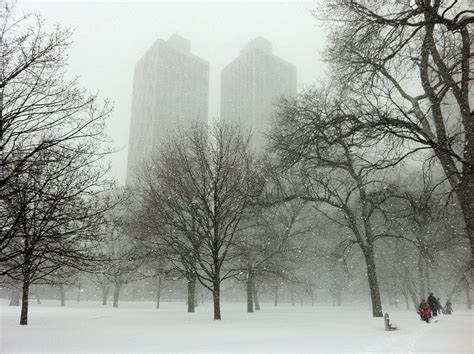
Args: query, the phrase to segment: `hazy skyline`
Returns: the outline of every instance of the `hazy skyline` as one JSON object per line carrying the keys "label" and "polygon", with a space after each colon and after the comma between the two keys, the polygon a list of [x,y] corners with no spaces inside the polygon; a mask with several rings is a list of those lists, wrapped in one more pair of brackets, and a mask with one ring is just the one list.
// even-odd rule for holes
{"label": "hazy skyline", "polygon": [[319,0],[255,1],[141,0],[1,0],[0,123],[0,353],[37,352],[220,352],[472,353],[474,261],[474,52],[468,48],[473,35],[474,13],[468,7],[474,0]]}
{"label": "hazy skyline", "polygon": [[63,2],[20,1],[18,10],[38,11],[51,23],[59,22],[64,26],[74,28],[73,43],[69,51],[70,61],[69,72],[80,77],[80,84],[92,92],[98,92],[101,98],[109,98],[115,102],[115,108],[108,125],[108,131],[116,146],[124,148],[111,157],[112,169],[111,174],[122,185],[125,181],[134,66],[157,38],[167,39],[174,32],[191,40],[191,52],[210,62],[210,84],[209,117],[214,118],[219,116],[220,98],[220,72],[225,66],[238,56],[246,43],[258,36],[262,36],[272,42],[274,54],[297,66],[299,87],[313,83],[323,76],[324,67],[319,54],[324,47],[324,35],[316,20],[309,12],[317,6],[315,2],[146,2],[139,3],[125,2]]}

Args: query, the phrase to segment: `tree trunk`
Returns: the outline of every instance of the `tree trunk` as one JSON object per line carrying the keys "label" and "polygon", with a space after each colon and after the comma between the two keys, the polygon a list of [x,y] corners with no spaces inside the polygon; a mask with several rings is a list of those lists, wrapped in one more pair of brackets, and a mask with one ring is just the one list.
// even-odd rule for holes
{"label": "tree trunk", "polygon": [[14,288],[11,292],[11,294],[9,306],[20,306],[20,301],[21,293],[19,289]]}
{"label": "tree trunk", "polygon": [[397,291],[396,287],[392,282],[391,286],[391,290],[392,296],[394,303],[395,307],[398,308],[399,302],[398,297],[399,293]]}
{"label": "tree trunk", "polygon": [[29,276],[26,276],[23,282],[22,291],[22,299],[21,310],[20,321],[20,325],[27,325],[28,319],[28,315],[29,295],[29,285],[30,287],[29,280]]}
{"label": "tree trunk", "polygon": [[247,302],[247,312],[249,313],[253,313],[254,311],[253,305],[254,287],[255,287],[254,280],[254,276],[252,271],[249,271],[248,276],[247,282],[246,282]]}
{"label": "tree trunk", "polygon": [[424,261],[421,255],[419,255],[418,264],[418,272],[419,292],[419,299],[421,303],[421,299],[425,299],[427,293],[426,292],[425,285],[424,266]]}
{"label": "tree trunk", "polygon": [[214,316],[214,320],[221,320],[220,299],[220,276],[218,273],[215,277],[213,284],[213,300]]}
{"label": "tree trunk", "polygon": [[261,310],[258,297],[258,287],[256,283],[254,286],[254,298],[255,310],[259,311]]}
{"label": "tree trunk", "polygon": [[291,305],[294,306],[295,306],[295,300],[293,288],[291,288]]}
{"label": "tree trunk", "polygon": [[275,286],[274,297],[274,306],[277,307],[278,305],[278,296],[279,290],[278,286]]}
{"label": "tree trunk", "polygon": [[367,274],[370,292],[372,307],[372,311],[373,317],[383,317],[381,301],[380,292],[376,272],[376,268],[375,264],[373,246],[367,246],[364,251],[364,253],[367,269]]}
{"label": "tree trunk", "polygon": [[[471,249],[471,261],[470,278],[471,276],[470,282],[474,281],[472,278],[474,274],[474,213],[474,201],[471,199],[474,199],[474,182],[470,182],[470,187],[464,189],[468,190],[460,193],[469,193],[469,196],[463,197],[465,205],[462,206],[466,227],[466,232],[468,237],[469,237]],[[467,177],[464,179],[474,179],[474,173],[471,173],[471,177]],[[471,200],[465,200],[469,198]]]}
{"label": "tree trunk", "polygon": [[110,287],[108,284],[103,284],[102,287],[102,305],[107,305],[108,295]]}
{"label": "tree trunk", "polygon": [[160,276],[157,277],[156,290],[156,309],[159,309],[160,307],[160,302],[162,290],[162,277]]}
{"label": "tree trunk", "polygon": [[407,310],[410,310],[409,301],[409,299],[406,289],[403,289],[402,293],[405,300]]}
{"label": "tree trunk", "polygon": [[443,163],[443,152],[435,151],[448,179],[452,188],[455,192],[460,205],[466,231],[466,236],[469,238],[471,255],[470,260],[470,281],[473,281],[472,277],[474,273],[474,173],[473,169],[474,161],[474,112],[471,112],[471,122],[464,125],[465,141],[464,160],[468,162],[463,164],[461,181],[458,185],[458,179],[448,177],[455,175],[457,171],[456,169],[447,167],[445,163]]}
{"label": "tree trunk", "polygon": [[195,290],[195,307],[197,308],[199,305],[199,297],[201,292],[198,281],[196,281]]}
{"label": "tree trunk", "polygon": [[390,288],[387,293],[388,300],[389,304],[389,306],[392,306],[393,305],[393,301],[392,292]]}
{"label": "tree trunk", "polygon": [[[470,58],[472,51],[470,47],[472,34],[466,25],[460,31],[462,47],[460,58],[462,65],[460,87],[457,78],[450,72],[439,53],[434,55],[437,51],[432,49],[436,47],[433,14],[426,6],[424,14],[427,25],[425,25],[425,36],[421,49],[420,72],[421,84],[430,101],[431,113],[435,125],[442,128],[436,130],[438,137],[438,148],[432,146],[444,170],[448,180],[459,201],[465,223],[467,237],[470,241],[471,255],[471,278],[474,268],[474,152],[474,111],[470,106]],[[438,73],[441,79],[448,85],[456,100],[460,115],[459,120],[464,129],[463,162],[461,172],[456,166],[454,159],[447,152],[451,147],[445,131],[445,123],[441,107],[441,100],[435,93],[429,82],[429,67],[430,57],[439,69]]]}
{"label": "tree trunk", "polygon": [[419,297],[415,290],[415,288],[412,283],[410,275],[409,269],[406,265],[404,271],[404,277],[402,278],[404,285],[405,293],[410,296],[411,299],[413,303],[415,310],[419,305],[421,301],[421,297]]}
{"label": "tree trunk", "polygon": [[188,294],[187,301],[188,307],[187,312],[190,313],[194,313],[195,311],[196,297],[196,291],[195,293],[196,287],[196,275],[193,273],[189,275],[188,284],[188,290],[187,288]]}
{"label": "tree trunk", "polygon": [[116,308],[118,307],[119,298],[121,285],[122,284],[116,283],[114,285],[113,303],[113,307]]}
{"label": "tree trunk", "polygon": [[160,303],[161,291],[159,287],[159,285],[156,292],[156,309],[159,309],[160,307]]}
{"label": "tree trunk", "polygon": [[466,280],[465,283],[465,292],[466,296],[467,306],[468,309],[472,309],[472,302],[470,294],[470,287],[468,282]]}
{"label": "tree trunk", "polygon": [[80,298],[81,294],[81,290],[82,289],[78,288],[77,297],[77,302],[80,302],[81,300],[81,296]]}
{"label": "tree trunk", "polygon": [[469,238],[471,251],[471,265],[469,275],[469,283],[473,284],[474,268],[474,110],[471,111],[469,116],[469,100],[466,98],[464,109],[465,110],[464,129],[465,140],[464,145],[464,159],[468,162],[463,164],[462,173],[463,178],[460,184],[457,188],[457,194],[461,207],[465,223],[467,237]]}
{"label": "tree trunk", "polygon": [[60,297],[60,303],[61,307],[64,307],[65,305],[65,292],[64,288],[62,284],[59,285]]}
{"label": "tree trunk", "polygon": [[425,274],[426,278],[427,294],[431,293],[432,291],[430,282],[429,267],[427,262],[425,259]]}

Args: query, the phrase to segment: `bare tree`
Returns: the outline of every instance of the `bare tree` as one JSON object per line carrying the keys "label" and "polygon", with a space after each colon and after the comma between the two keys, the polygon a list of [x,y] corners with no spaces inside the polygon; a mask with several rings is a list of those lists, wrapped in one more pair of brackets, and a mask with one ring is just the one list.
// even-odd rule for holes
{"label": "bare tree", "polygon": [[[440,272],[439,259],[453,258],[452,253],[459,260],[464,260],[468,253],[468,242],[464,236],[458,211],[454,208],[446,206],[446,198],[443,192],[433,193],[434,187],[429,180],[419,184],[412,174],[408,178],[402,179],[397,187],[396,197],[381,207],[381,217],[380,224],[393,235],[401,235],[390,240],[385,240],[382,252],[385,262],[391,269],[391,273],[401,284],[405,292],[404,296],[409,295],[413,301],[415,307],[436,287],[432,274]],[[463,280],[466,276],[466,268],[465,264],[456,271],[457,280]]]}
{"label": "bare tree", "polygon": [[60,273],[72,270],[87,270],[99,259],[95,250],[99,240],[98,226],[102,221],[102,216],[106,206],[100,202],[99,196],[102,185],[103,169],[93,169],[94,160],[90,160],[90,146],[71,146],[68,154],[64,149],[46,150],[36,156],[37,164],[27,172],[23,173],[10,180],[15,182],[15,189],[4,201],[10,213],[17,221],[17,228],[13,238],[4,250],[9,257],[4,264],[3,274],[22,283],[22,307],[20,324],[27,325],[28,302],[30,285],[37,283],[53,283]]}
{"label": "bare tree", "polygon": [[[114,287],[113,294],[113,307],[118,307],[120,295],[121,291],[126,284],[145,277],[137,271],[143,264],[144,259],[140,255],[139,247],[135,244],[133,236],[129,232],[127,223],[129,218],[129,211],[127,207],[128,199],[127,191],[109,195],[105,198],[116,201],[112,204],[116,206],[105,214],[105,221],[101,227],[102,231],[105,235],[102,241],[101,247],[102,253],[106,256],[108,263],[102,270],[103,274]],[[104,291],[109,289],[105,288]]]}
{"label": "bare tree", "polygon": [[[176,247],[173,243],[167,243],[171,240],[162,232],[165,232],[159,219],[154,213],[150,205],[142,205],[140,198],[136,198],[133,202],[129,203],[127,210],[127,216],[125,220],[124,231],[131,239],[134,244],[135,252],[134,257],[140,260],[141,267],[137,270],[144,279],[151,279],[154,289],[156,289],[156,308],[159,309],[161,296],[166,281],[171,279],[175,280],[182,277],[188,279],[188,312],[194,312],[195,287],[196,279],[192,268],[187,266],[187,258],[185,254],[179,253],[180,249]],[[130,195],[134,194],[133,190],[129,190]]]}
{"label": "bare tree", "polygon": [[370,114],[358,121],[357,129],[368,129],[381,135],[390,135],[412,144],[407,145],[412,152],[429,148],[437,157],[458,200],[471,247],[471,268],[474,267],[474,160],[474,111],[471,106],[473,79],[472,25],[474,21],[474,10],[468,8],[468,1],[448,0],[425,0],[385,2],[364,2],[344,0],[328,2],[314,14],[329,21],[330,31],[329,44],[326,55],[336,81],[344,84],[368,111],[384,112],[381,114]]}
{"label": "bare tree", "polygon": [[[78,86],[77,79],[70,80],[66,79],[67,60],[67,50],[71,41],[72,31],[56,26],[51,32],[42,16],[29,14],[15,18],[12,4],[8,1],[1,4],[0,29],[0,165],[0,262],[6,262],[17,255],[5,252],[10,245],[18,228],[20,220],[12,215],[4,203],[10,194],[20,193],[17,182],[20,175],[33,174],[38,168],[38,164],[51,149],[57,154],[68,154],[69,146],[83,144],[85,140],[101,143],[108,140],[104,133],[104,124],[111,111],[111,106],[109,102],[100,103],[96,95],[92,95]],[[107,151],[96,150],[96,158]]]}
{"label": "bare tree", "polygon": [[222,281],[234,275],[236,270],[226,267],[226,261],[231,257],[236,240],[237,230],[243,216],[253,199],[261,194],[264,182],[259,173],[258,165],[249,148],[249,138],[242,135],[237,128],[221,124],[215,124],[209,128],[205,125],[197,125],[188,130],[176,133],[147,164],[139,181],[140,193],[145,203],[153,205],[153,209],[161,221],[163,230],[176,239],[176,243],[195,263],[195,271],[201,284],[213,293],[214,319],[221,320],[220,299],[220,286]]}
{"label": "bare tree", "polygon": [[376,228],[373,219],[379,208],[392,194],[378,169],[391,163],[392,150],[384,151],[384,143],[373,142],[371,136],[353,134],[349,123],[359,111],[353,109],[352,102],[344,102],[344,96],[338,96],[331,92],[325,92],[309,89],[295,99],[281,100],[273,132],[271,136],[272,148],[279,154],[283,169],[287,171],[289,181],[286,185],[281,183],[281,179],[275,180],[275,187],[280,183],[281,193],[288,199],[299,198],[313,202],[320,213],[350,232],[344,242],[345,251],[350,251],[355,245],[360,248],[365,260],[372,304],[373,317],[382,317],[380,294],[376,272],[375,251],[375,243],[379,238],[388,236]]}
{"label": "bare tree", "polygon": [[[141,191],[139,187],[136,191],[130,191],[137,197],[134,203],[130,205],[129,217],[127,223],[127,232],[133,239],[136,244],[138,257],[142,259],[145,272],[147,277],[152,277],[156,279],[157,293],[157,305],[159,302],[159,297],[161,293],[161,286],[164,280],[170,278],[183,278],[187,280],[187,303],[188,307],[187,311],[191,313],[195,312],[196,299],[195,289],[197,280],[196,269],[196,260],[193,253],[190,251],[189,242],[185,236],[166,225],[167,221],[161,219],[162,215],[159,211],[161,205],[156,203],[160,202],[149,195],[142,198]],[[198,243],[190,248],[199,248]]]}
{"label": "bare tree", "polygon": [[111,284],[111,283],[107,276],[106,277],[106,272],[108,268],[109,262],[103,262],[98,265],[93,273],[89,273],[85,275],[92,283],[99,287],[102,297],[102,305],[105,306],[107,305]]}
{"label": "bare tree", "polygon": [[308,217],[304,212],[305,201],[297,200],[287,202],[264,208],[259,207],[250,209],[238,230],[239,234],[237,248],[238,261],[234,267],[241,269],[246,274],[247,312],[254,312],[254,303],[257,308],[256,298],[258,282],[262,282],[267,278],[274,278],[276,270],[281,270],[284,264],[286,269],[300,266],[306,260],[310,245],[310,233],[314,227],[310,222]]}

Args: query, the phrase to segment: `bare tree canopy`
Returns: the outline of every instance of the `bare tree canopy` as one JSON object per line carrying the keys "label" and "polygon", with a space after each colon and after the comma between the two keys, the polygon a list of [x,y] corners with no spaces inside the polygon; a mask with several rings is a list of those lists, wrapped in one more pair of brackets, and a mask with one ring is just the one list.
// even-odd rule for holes
{"label": "bare tree canopy", "polygon": [[[369,116],[363,123],[381,134],[387,134],[414,142],[413,151],[423,148],[430,148],[438,159],[459,202],[473,254],[474,250],[474,114],[472,107],[473,70],[472,27],[474,20],[474,11],[467,7],[467,1],[450,0],[382,1],[330,1],[313,13],[328,22],[330,34],[326,57],[331,67],[333,78],[345,86],[348,91],[361,102],[365,110],[380,112]],[[474,264],[474,258],[471,256],[471,269]]]}
{"label": "bare tree canopy", "polygon": [[66,148],[71,144],[79,144],[85,139],[104,142],[108,140],[104,133],[104,124],[112,109],[110,102],[101,103],[96,95],[89,94],[85,89],[79,87],[77,79],[68,79],[66,74],[67,64],[67,50],[71,43],[72,30],[58,26],[52,27],[39,15],[28,14],[16,19],[13,14],[13,8],[7,7],[2,15],[0,24],[1,40],[0,105],[1,109],[0,118],[0,196],[4,193],[4,188],[14,176],[31,167],[35,162],[35,155],[52,148]]}
{"label": "bare tree canopy", "polygon": [[100,103],[96,96],[79,87],[77,79],[68,79],[67,68],[67,50],[70,45],[71,31],[58,26],[50,27],[40,15],[28,14],[15,19],[12,6],[3,4],[0,26],[1,51],[0,96],[0,259],[1,264],[0,275],[22,283],[23,297],[20,324],[27,324],[29,286],[36,283],[52,283],[72,270],[89,271],[97,258],[94,250],[99,240],[98,226],[103,220],[102,215],[110,206],[103,203],[99,197],[102,191],[112,184],[105,178],[108,170],[103,158],[112,151],[106,146],[109,141],[105,133],[105,123],[111,112],[111,104],[107,101]]}
{"label": "bare tree canopy", "polygon": [[258,162],[251,152],[249,145],[249,137],[243,136],[237,128],[223,124],[216,124],[210,127],[206,125],[196,125],[190,129],[177,132],[157,153],[146,165],[138,182],[140,198],[150,211],[151,217],[158,218],[161,229],[157,231],[166,245],[175,247],[175,255],[188,260],[187,265],[194,267],[201,283],[213,293],[214,303],[214,319],[221,319],[220,304],[220,283],[235,274],[235,269],[227,267],[226,261],[231,257],[236,242],[237,230],[246,210],[261,193],[264,185]]}

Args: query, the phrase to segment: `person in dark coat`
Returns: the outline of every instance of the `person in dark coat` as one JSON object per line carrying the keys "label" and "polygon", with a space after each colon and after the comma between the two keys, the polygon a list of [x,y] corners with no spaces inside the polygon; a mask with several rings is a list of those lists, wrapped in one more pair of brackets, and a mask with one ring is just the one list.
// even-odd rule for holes
{"label": "person in dark coat", "polygon": [[437,316],[438,306],[438,302],[436,298],[433,294],[434,293],[430,293],[429,297],[427,299],[428,306],[430,307],[431,311],[433,316]]}
{"label": "person in dark coat", "polygon": [[436,302],[437,308],[437,313],[440,314],[442,310],[443,307],[442,306],[440,298],[437,298],[437,304]]}

